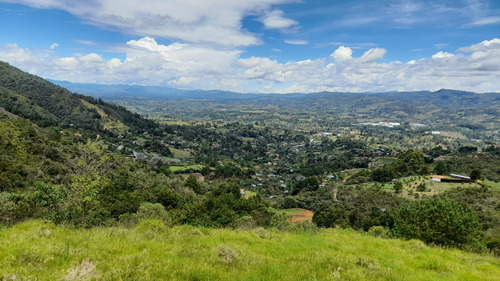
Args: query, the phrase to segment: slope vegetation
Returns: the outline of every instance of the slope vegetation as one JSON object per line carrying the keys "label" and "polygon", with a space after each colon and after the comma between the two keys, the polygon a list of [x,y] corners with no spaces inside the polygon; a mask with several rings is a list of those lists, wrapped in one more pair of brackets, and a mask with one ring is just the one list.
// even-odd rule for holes
{"label": "slope vegetation", "polygon": [[485,255],[478,255],[455,250],[429,247],[418,241],[387,240],[357,233],[351,230],[328,229],[317,232],[277,232],[263,229],[247,230],[211,229],[182,226],[167,228],[152,221],[144,222],[134,229],[116,228],[100,228],[73,230],[38,221],[30,221],[0,231],[0,240],[9,242],[0,244],[0,279],[5,280],[177,280],[497,280],[500,275],[500,259]]}
{"label": "slope vegetation", "polygon": [[[0,62],[0,107],[4,108],[8,111],[30,120],[40,126],[60,126],[64,128],[69,126],[86,129],[99,130],[103,130],[106,123],[112,121],[125,124],[132,127],[141,129],[156,128],[156,124],[128,111],[122,107],[109,104],[102,101],[90,97],[72,93],[66,89],[51,83],[41,78],[22,71],[3,62]],[[121,130],[126,126],[119,126]],[[111,129],[109,125],[107,129]]]}

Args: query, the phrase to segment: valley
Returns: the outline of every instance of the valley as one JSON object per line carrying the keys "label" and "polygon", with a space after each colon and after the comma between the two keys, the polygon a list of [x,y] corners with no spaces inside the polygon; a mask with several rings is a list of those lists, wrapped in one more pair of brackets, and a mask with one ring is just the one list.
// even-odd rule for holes
{"label": "valley", "polygon": [[[206,280],[227,278],[224,268],[234,273],[245,271],[244,279],[252,279],[251,274],[284,280],[290,276],[281,273],[288,264],[302,263],[304,255],[317,255],[309,268],[298,267],[295,274],[323,279],[344,277],[348,279],[369,278],[376,280],[485,279],[499,272],[500,236],[500,197],[499,94],[489,93],[481,94],[449,90],[413,93],[328,93],[284,95],[239,94],[226,92],[166,92],[164,97],[153,96],[148,88],[135,87],[133,92],[108,90],[88,96],[68,90],[1,62],[0,72],[0,238],[11,242],[0,245],[0,279],[30,279],[36,269],[53,264],[41,280],[79,276],[89,266],[87,279],[125,279],[144,274],[149,281],[164,275],[172,279]],[[181,241],[166,253],[143,254],[149,265],[132,261],[134,269],[109,269],[128,255],[139,260],[139,248],[149,252],[154,247],[166,248],[166,240],[192,235],[203,237],[201,242]],[[185,269],[171,273],[153,269],[151,263],[169,267],[189,243],[200,243],[192,255],[206,257],[196,261],[198,271],[183,263],[175,265]],[[119,251],[105,237],[118,235],[132,245],[127,253]],[[87,243],[78,237],[87,235],[104,244],[86,251]],[[436,255],[443,255],[445,263],[413,264]],[[470,274],[465,271],[478,259],[487,265]],[[104,261],[96,249],[116,254],[110,263]],[[417,244],[423,255],[407,256],[408,249]],[[411,279],[400,272],[409,270],[408,263],[418,270]],[[405,262],[401,265],[387,255],[387,247]],[[321,254],[314,244],[334,248]],[[281,262],[275,268],[261,265],[272,260]],[[367,252],[357,248],[365,244],[375,248]],[[336,266],[318,270],[331,261]],[[292,251],[285,245],[300,245]],[[221,269],[208,273],[209,266]],[[267,247],[274,249],[265,253],[260,249]],[[44,242],[46,249],[33,245]],[[457,262],[456,255],[468,257]],[[346,261],[340,261],[339,256],[349,256]]]}

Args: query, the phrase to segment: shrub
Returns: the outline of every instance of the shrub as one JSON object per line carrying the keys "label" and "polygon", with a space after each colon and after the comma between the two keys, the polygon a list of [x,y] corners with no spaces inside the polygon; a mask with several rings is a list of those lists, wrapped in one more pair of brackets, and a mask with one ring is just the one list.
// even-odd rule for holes
{"label": "shrub", "polygon": [[427,188],[425,183],[423,182],[419,184],[416,188],[417,191],[422,192],[426,191]]}
{"label": "shrub", "polygon": [[468,246],[476,248],[481,247],[478,243],[479,238],[480,224],[475,212],[469,207],[463,204],[447,199],[443,200],[437,199],[431,199],[429,200],[417,201],[409,202],[401,206],[395,215],[394,222],[393,234],[397,236],[409,239],[420,239],[425,242],[438,245],[464,248]]}
{"label": "shrub", "polygon": [[347,214],[345,210],[339,207],[336,208],[323,210],[321,210],[316,212],[313,217],[312,221],[319,227],[335,227],[336,225],[343,224],[338,222],[342,221],[342,222],[346,219],[347,215]]}
{"label": "shrub", "polygon": [[170,217],[164,206],[158,203],[152,203],[146,202],[141,204],[136,214],[125,214],[120,216],[120,224],[127,226],[131,226],[136,224],[142,221],[152,220],[156,220],[161,221],[163,225],[169,225],[171,221]]}
{"label": "shrub", "polygon": [[369,234],[375,237],[382,237],[384,238],[388,236],[388,230],[381,226],[374,226],[369,229],[368,234]]}
{"label": "shrub", "polygon": [[403,187],[403,185],[401,181],[396,181],[394,184],[393,189],[394,187],[394,192],[396,193],[400,193],[402,191]]}

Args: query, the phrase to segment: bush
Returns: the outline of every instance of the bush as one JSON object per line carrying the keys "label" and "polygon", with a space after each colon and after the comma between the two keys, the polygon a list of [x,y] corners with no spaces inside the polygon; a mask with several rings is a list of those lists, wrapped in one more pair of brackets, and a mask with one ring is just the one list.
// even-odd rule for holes
{"label": "bush", "polygon": [[447,199],[443,200],[437,199],[432,199],[421,201],[415,201],[404,204],[395,214],[394,222],[393,235],[409,239],[419,239],[427,243],[445,246],[449,246],[463,248],[471,247],[475,248],[482,247],[477,243],[480,238],[480,223],[474,211],[469,207],[463,204]]}
{"label": "bush", "polygon": [[427,188],[425,182],[423,182],[419,184],[416,188],[417,191],[422,192],[426,191]]}
{"label": "bush", "polygon": [[388,237],[388,230],[381,226],[374,226],[369,229],[368,234],[369,234],[375,237],[380,237],[384,238]]}
{"label": "bush", "polygon": [[393,188],[395,193],[399,193],[402,192],[403,187],[403,183],[400,181],[396,181],[394,184]]}
{"label": "bush", "polygon": [[336,208],[323,210],[321,210],[316,212],[313,217],[312,221],[319,227],[334,227],[337,225],[345,225],[344,221],[346,220],[347,214],[345,210],[339,207]]}
{"label": "bush", "polygon": [[141,204],[136,214],[125,214],[120,216],[120,224],[127,226],[132,226],[141,222],[141,221],[156,220],[160,221],[164,226],[165,224],[170,225],[171,223],[171,219],[169,215],[164,206],[158,203],[152,203],[146,202]]}

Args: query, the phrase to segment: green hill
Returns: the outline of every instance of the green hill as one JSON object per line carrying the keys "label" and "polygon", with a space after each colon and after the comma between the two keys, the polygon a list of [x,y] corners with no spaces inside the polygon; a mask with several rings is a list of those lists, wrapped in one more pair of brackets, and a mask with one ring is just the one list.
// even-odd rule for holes
{"label": "green hill", "polygon": [[40,126],[59,126],[64,128],[69,126],[83,129],[100,130],[106,129],[120,132],[129,127],[139,130],[146,130],[157,127],[157,124],[128,111],[124,107],[117,106],[86,96],[72,93],[66,89],[51,83],[41,78],[22,71],[4,62],[0,62],[0,106],[10,112],[30,120]]}
{"label": "green hill", "polygon": [[69,229],[38,221],[29,221],[0,231],[0,249],[0,280],[7,280],[398,280],[497,280],[500,275],[500,259],[491,256],[468,253],[457,250],[429,247],[416,240],[407,241],[382,239],[344,229],[327,229],[316,232],[282,232],[261,229],[249,230],[212,229],[183,226],[167,228],[150,220],[133,229],[117,228]]}

